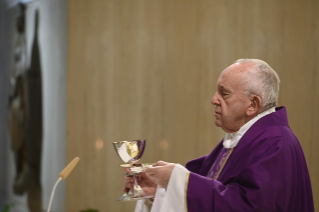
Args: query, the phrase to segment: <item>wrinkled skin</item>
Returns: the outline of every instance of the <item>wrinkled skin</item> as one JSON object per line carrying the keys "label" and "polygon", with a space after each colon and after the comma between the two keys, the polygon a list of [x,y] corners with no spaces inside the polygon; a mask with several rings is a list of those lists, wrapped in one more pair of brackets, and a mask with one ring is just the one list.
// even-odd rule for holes
{"label": "wrinkled skin", "polygon": [[259,96],[255,95],[245,96],[245,90],[241,84],[241,80],[247,74],[247,70],[253,66],[250,63],[244,64],[235,63],[224,70],[221,74],[217,82],[217,90],[213,97],[212,96],[211,102],[215,107],[215,125],[222,128],[222,130],[228,133],[232,133],[238,131],[243,125],[256,116],[257,116],[260,111],[261,105],[261,100]]}
{"label": "wrinkled skin", "polygon": [[145,173],[158,185],[163,188],[167,188],[170,177],[175,165],[174,163],[168,163],[163,161],[159,161],[152,166],[154,167],[150,167],[146,169]]}

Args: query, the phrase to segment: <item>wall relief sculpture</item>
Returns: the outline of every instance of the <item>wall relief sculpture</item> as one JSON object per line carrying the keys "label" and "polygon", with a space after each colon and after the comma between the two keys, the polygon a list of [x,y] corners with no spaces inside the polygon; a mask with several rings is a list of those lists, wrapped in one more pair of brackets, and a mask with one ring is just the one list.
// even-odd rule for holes
{"label": "wall relief sculpture", "polygon": [[24,4],[17,5],[19,12],[16,23],[17,37],[14,48],[14,63],[10,78],[10,85],[11,87],[9,105],[9,126],[11,141],[11,146],[14,153],[16,175],[14,181],[13,190],[15,194],[21,195],[27,192],[28,198],[28,205],[31,212],[38,212],[42,211],[42,192],[40,180],[41,166],[42,138],[42,81],[40,53],[38,41],[38,36],[39,14],[37,10],[35,14],[34,36],[31,53],[31,62],[28,68],[26,61],[28,57],[26,49],[25,29],[26,29],[25,23],[26,5]]}

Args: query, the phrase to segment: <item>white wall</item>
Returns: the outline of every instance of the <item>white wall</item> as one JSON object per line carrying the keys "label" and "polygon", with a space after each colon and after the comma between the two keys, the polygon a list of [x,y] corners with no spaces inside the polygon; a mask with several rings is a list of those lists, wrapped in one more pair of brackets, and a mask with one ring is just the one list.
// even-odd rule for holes
{"label": "white wall", "polygon": [[[43,207],[45,210],[49,203],[52,188],[57,179],[60,172],[66,164],[65,158],[66,144],[66,103],[67,63],[67,52],[68,0],[40,0],[28,5],[26,21],[26,36],[29,66],[32,43],[34,38],[35,11],[39,10],[39,29],[38,33],[42,72],[43,100],[43,134],[42,157],[42,171],[41,176]],[[13,210],[18,212],[27,211],[26,206],[26,196],[20,197],[12,193],[12,188],[14,172],[13,156],[11,152],[9,169],[10,179],[8,184],[9,196],[9,200],[16,202]],[[65,182],[61,181],[56,190],[54,200],[50,211],[65,212]]]}

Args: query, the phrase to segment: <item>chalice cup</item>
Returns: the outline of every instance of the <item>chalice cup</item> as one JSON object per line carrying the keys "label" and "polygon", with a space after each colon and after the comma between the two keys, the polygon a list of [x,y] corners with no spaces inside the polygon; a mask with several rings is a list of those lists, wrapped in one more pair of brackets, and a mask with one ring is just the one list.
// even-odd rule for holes
{"label": "chalice cup", "polygon": [[114,145],[115,150],[119,156],[124,162],[126,164],[122,164],[121,167],[124,167],[126,171],[125,175],[130,176],[134,179],[133,188],[131,188],[129,192],[124,194],[124,195],[117,200],[121,201],[133,201],[146,198],[148,197],[144,196],[143,195],[143,191],[136,179],[136,176],[140,174],[144,171],[145,171],[146,167],[150,166],[152,164],[139,164],[137,163],[141,158],[144,152],[146,143],[146,142],[145,138],[144,140],[135,140],[125,141],[113,142],[113,147]]}

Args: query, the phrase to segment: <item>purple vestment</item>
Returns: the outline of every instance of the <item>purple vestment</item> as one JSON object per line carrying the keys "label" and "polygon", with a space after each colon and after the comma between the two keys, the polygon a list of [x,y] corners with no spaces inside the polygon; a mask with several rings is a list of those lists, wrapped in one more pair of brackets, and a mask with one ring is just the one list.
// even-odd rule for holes
{"label": "purple vestment", "polygon": [[205,156],[191,161],[187,163],[186,168],[191,172],[189,178],[187,192],[187,202],[188,212],[250,212],[254,211],[265,212],[314,212],[314,207],[310,179],[304,155],[298,140],[290,128],[288,122],[285,107],[276,108],[277,111],[261,118],[246,132],[237,145],[232,151],[218,176],[217,181],[206,176],[212,175],[212,166],[223,148],[222,142],[209,154]]}

